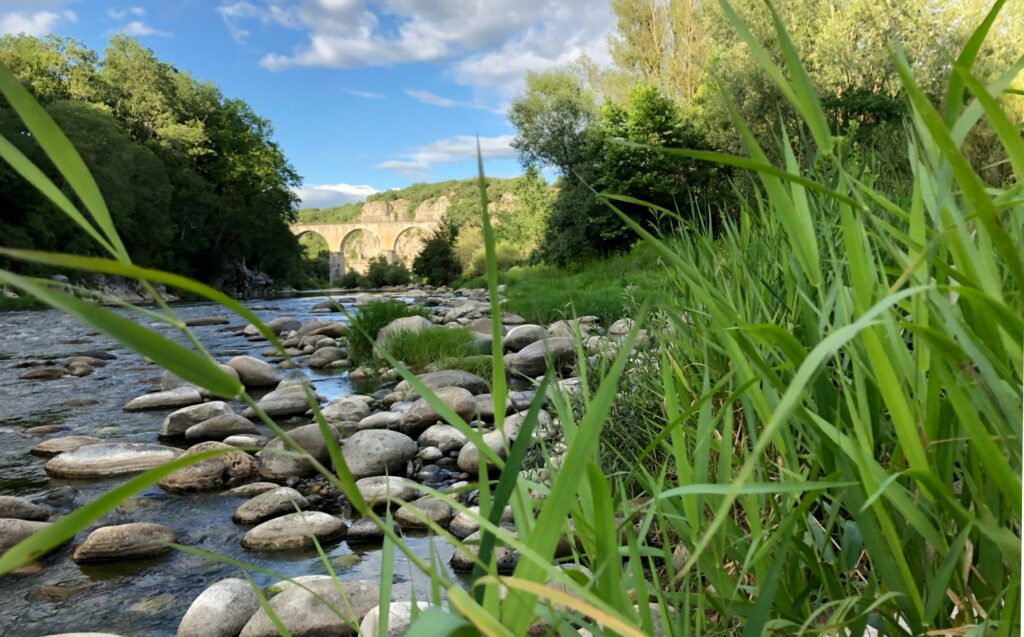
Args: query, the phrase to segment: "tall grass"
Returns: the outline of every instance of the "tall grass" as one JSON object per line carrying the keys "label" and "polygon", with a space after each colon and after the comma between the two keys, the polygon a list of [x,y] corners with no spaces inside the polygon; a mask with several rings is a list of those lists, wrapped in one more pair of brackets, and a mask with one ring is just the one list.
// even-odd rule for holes
{"label": "tall grass", "polygon": [[429,318],[429,314],[424,308],[394,300],[381,300],[371,302],[358,307],[354,313],[348,317],[348,329],[347,336],[349,357],[356,365],[370,362],[373,358],[374,342],[380,329],[397,319],[414,316]]}
{"label": "tall grass", "polygon": [[422,372],[430,365],[446,359],[458,359],[480,353],[475,343],[476,337],[466,329],[447,329],[439,327],[416,332],[402,331],[388,336],[381,345],[382,349],[414,371]]}
{"label": "tall grass", "polygon": [[[433,583],[432,607],[413,622],[412,636],[449,634],[524,635],[532,628],[568,636],[581,626],[597,634],[864,634],[869,625],[885,635],[1020,633],[1021,428],[1024,328],[1022,244],[1024,142],[996,101],[1024,61],[987,88],[971,77],[970,68],[991,20],[982,25],[953,67],[946,113],[937,111],[916,87],[910,67],[898,49],[893,52],[911,107],[908,158],[915,175],[905,197],[893,201],[864,183],[843,137],[828,129],[817,98],[779,20],[780,67],[723,1],[723,8],[760,63],[805,123],[817,155],[810,172],[797,163],[790,139],[783,139],[785,166],[770,166],[742,120],[735,120],[749,156],[739,157],[699,151],[666,151],[754,170],[760,185],[718,239],[686,234],[667,244],[632,224],[666,265],[657,342],[644,369],[631,356],[635,329],[605,370],[581,368],[585,390],[577,408],[560,392],[551,395],[567,451],[546,483],[532,483],[520,472],[540,405],[536,401],[504,459],[387,351],[377,351],[499,470],[497,480],[479,474],[482,540],[468,591],[433,560],[416,555],[360,497],[332,436],[326,435],[334,471],[312,461]],[[0,153],[112,253],[109,260],[1,249],[9,258],[122,275],[179,287],[215,300],[254,321],[237,303],[191,281],[131,265],[75,152],[7,72],[0,69],[0,88],[68,179],[90,217],[0,139]],[[82,319],[217,395],[240,396],[241,388],[219,373],[196,340],[188,350],[99,308],[65,297],[44,282],[0,271],[0,279]],[[55,545],[171,469],[170,465],[135,478],[0,556],[0,574]],[[997,133],[1018,180],[1003,190],[985,186],[958,149],[982,115]],[[643,444],[623,445],[616,473],[607,475],[611,457],[599,453],[622,380],[636,396],[658,396],[638,410],[649,434]],[[501,350],[495,248],[481,167],[481,202],[493,323],[492,395],[501,406],[507,391]],[[511,578],[498,575],[493,548],[514,547],[522,556]],[[571,555],[554,564],[557,545],[566,533],[574,537]],[[506,503],[514,512],[515,534],[498,524]],[[454,496],[421,488],[468,513]],[[444,529],[429,523],[430,531],[459,545]],[[645,497],[633,498],[632,485],[642,485]],[[496,409],[496,427],[502,430],[504,409]]]}

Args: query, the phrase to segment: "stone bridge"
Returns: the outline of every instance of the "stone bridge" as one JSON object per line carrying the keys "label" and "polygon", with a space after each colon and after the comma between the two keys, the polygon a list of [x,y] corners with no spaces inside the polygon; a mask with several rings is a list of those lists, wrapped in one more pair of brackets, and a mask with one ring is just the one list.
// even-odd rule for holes
{"label": "stone bridge", "polygon": [[364,272],[372,259],[383,255],[390,263],[401,261],[411,268],[413,259],[419,253],[426,238],[432,233],[439,223],[437,219],[423,219],[417,214],[417,219],[408,221],[394,220],[370,220],[341,223],[296,223],[289,227],[297,237],[307,233],[319,234],[326,242],[330,258],[330,282],[334,282],[348,271]]}

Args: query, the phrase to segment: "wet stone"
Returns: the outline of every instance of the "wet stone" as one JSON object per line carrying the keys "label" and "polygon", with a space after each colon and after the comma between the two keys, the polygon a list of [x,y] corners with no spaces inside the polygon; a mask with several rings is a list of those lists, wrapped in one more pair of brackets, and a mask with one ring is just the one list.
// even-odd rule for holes
{"label": "wet stone", "polygon": [[149,523],[131,523],[121,525],[101,527],[92,532],[81,545],[77,547],[72,555],[72,559],[77,562],[105,561],[135,559],[153,557],[167,552],[171,549],[165,543],[176,542],[176,535],[172,530],[162,525]]}

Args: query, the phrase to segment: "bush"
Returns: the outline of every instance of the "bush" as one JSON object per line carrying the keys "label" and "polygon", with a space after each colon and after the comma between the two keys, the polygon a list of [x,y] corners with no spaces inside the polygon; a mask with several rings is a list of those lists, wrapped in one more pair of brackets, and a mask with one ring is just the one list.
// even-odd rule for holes
{"label": "bush", "polygon": [[371,260],[366,273],[360,278],[359,286],[365,288],[379,288],[385,286],[403,285],[411,282],[411,274],[402,262],[390,263],[382,255]]}
{"label": "bush", "polygon": [[337,282],[338,287],[348,289],[360,287],[360,283],[361,277],[359,273],[354,271],[347,271]]}
{"label": "bush", "polygon": [[390,300],[376,301],[359,307],[349,320],[348,341],[349,359],[356,365],[371,361],[373,357],[373,349],[374,341],[379,330],[394,320],[400,318],[412,316],[422,316],[428,319],[430,315],[427,310],[420,306],[408,305],[400,301]]}
{"label": "bush", "polygon": [[383,348],[394,357],[416,372],[424,371],[428,366],[445,359],[461,359],[476,353],[477,348],[473,345],[477,338],[467,329],[452,329],[439,327],[415,332],[404,331],[393,334],[385,339]]}
{"label": "bush", "polygon": [[462,269],[454,253],[453,247],[458,231],[453,224],[445,221],[425,243],[419,255],[415,259],[413,265],[413,272],[431,285],[440,286],[450,285],[453,281],[461,275]]}

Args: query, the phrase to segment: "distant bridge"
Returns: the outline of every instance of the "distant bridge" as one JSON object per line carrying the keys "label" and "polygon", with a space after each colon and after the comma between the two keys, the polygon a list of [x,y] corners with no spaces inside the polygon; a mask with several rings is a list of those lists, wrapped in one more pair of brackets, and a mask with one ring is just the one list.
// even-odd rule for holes
{"label": "distant bridge", "polygon": [[426,238],[435,230],[439,222],[435,220],[400,221],[396,220],[369,220],[344,223],[298,223],[290,226],[292,233],[298,236],[308,233],[318,234],[326,241],[330,258],[330,281],[334,282],[348,271],[364,272],[370,260],[383,255],[390,263],[401,261],[410,267],[415,256],[419,253]]}

